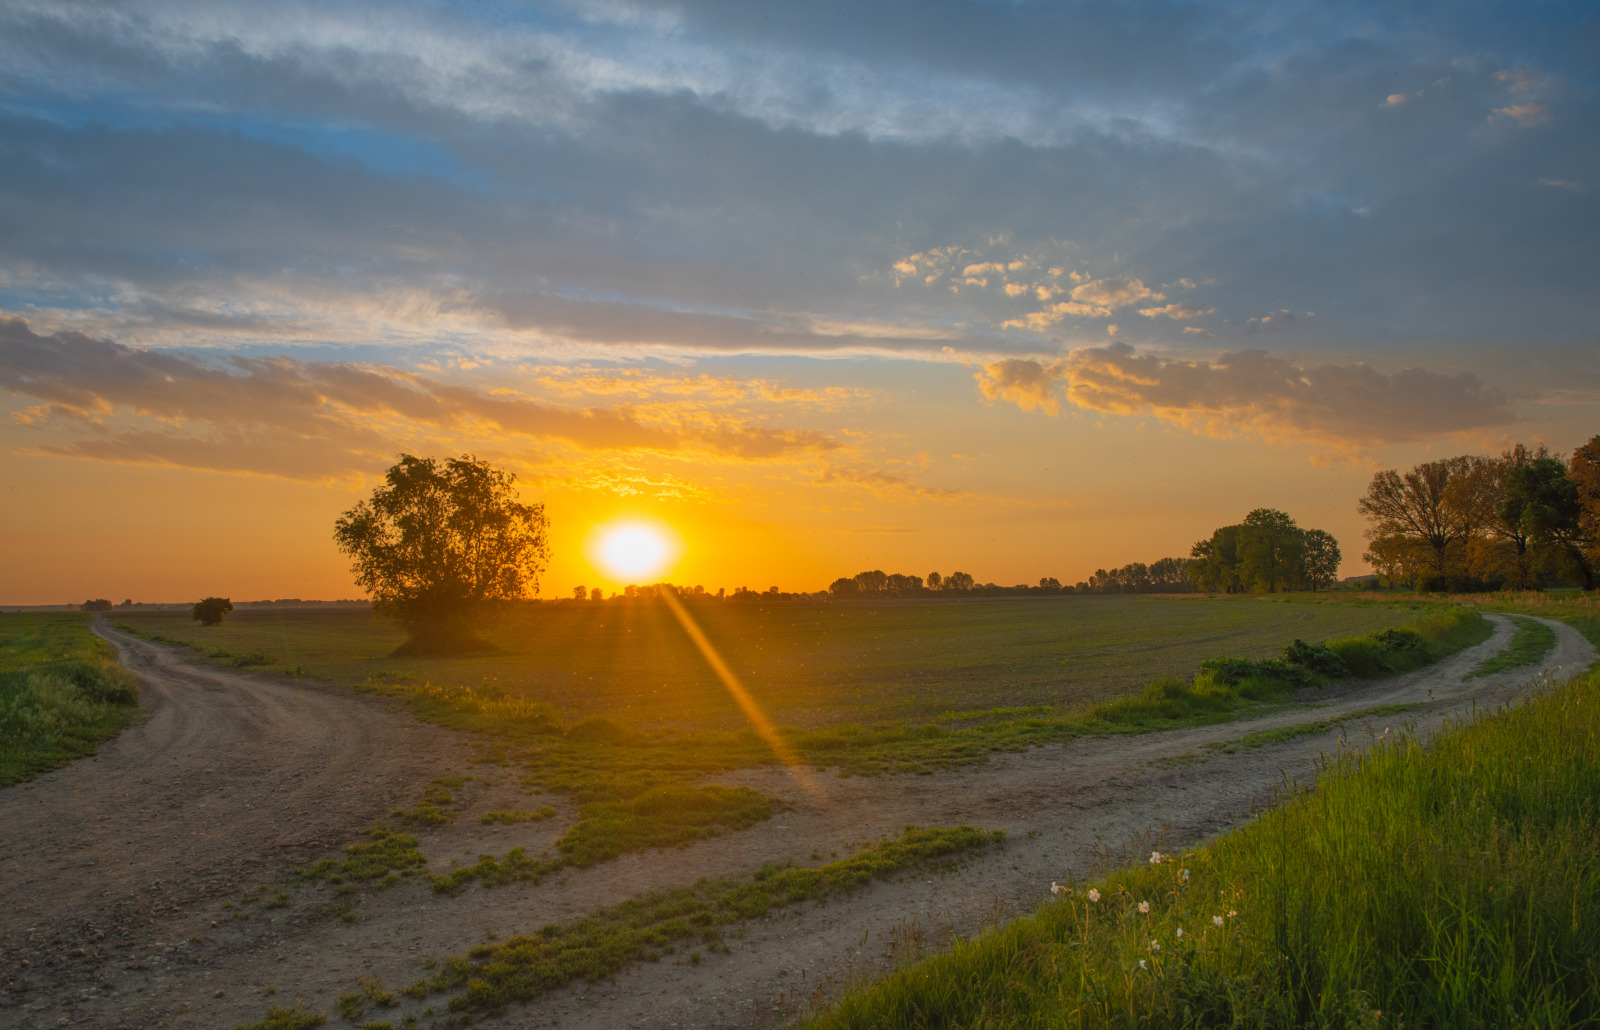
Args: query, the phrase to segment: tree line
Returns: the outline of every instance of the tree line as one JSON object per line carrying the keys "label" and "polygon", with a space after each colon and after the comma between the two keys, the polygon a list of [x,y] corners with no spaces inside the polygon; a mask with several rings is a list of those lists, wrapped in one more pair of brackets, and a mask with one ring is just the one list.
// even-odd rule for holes
{"label": "tree line", "polygon": [[1376,472],[1358,508],[1368,521],[1366,559],[1385,583],[1436,592],[1504,588],[1528,589],[1564,583],[1594,590],[1600,569],[1600,435],[1567,456],[1519,444],[1497,456],[1463,455],[1419,464],[1406,471],[1391,469]]}

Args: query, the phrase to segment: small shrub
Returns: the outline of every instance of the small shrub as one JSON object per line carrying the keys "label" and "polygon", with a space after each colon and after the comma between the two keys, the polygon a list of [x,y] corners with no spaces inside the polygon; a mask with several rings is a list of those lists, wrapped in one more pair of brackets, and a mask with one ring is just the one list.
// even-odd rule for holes
{"label": "small shrub", "polygon": [[1297,638],[1283,650],[1283,660],[1329,679],[1347,678],[1350,674],[1349,668],[1339,655],[1324,644],[1309,644]]}

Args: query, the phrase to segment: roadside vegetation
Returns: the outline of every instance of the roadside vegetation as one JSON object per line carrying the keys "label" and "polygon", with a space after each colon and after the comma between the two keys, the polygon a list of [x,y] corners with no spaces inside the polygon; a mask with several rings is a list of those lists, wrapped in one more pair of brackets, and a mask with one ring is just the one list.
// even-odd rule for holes
{"label": "roadside vegetation", "polygon": [[809,1030],[880,1027],[1029,1027],[1578,1026],[1600,1022],[1600,838],[1595,835],[1595,798],[1600,796],[1600,672],[1592,672],[1538,699],[1443,733],[1428,743],[1386,730],[1366,753],[1341,752],[1324,769],[1318,787],[1207,846],[1178,856],[1151,855],[1149,862],[1088,884],[1067,885],[1037,913],[861,988],[802,1025]]}
{"label": "roadside vegetation", "polygon": [[112,649],[88,630],[92,615],[76,613],[0,613],[0,788],[24,781],[88,754],[139,716],[137,678],[115,662]]}

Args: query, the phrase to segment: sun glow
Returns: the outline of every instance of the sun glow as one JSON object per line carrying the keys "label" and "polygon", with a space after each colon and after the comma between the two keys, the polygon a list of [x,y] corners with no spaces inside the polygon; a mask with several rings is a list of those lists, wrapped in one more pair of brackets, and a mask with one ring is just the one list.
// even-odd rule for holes
{"label": "sun glow", "polygon": [[590,558],[597,566],[619,581],[648,580],[664,571],[676,560],[678,548],[671,532],[654,523],[634,521],[600,526],[590,540]]}

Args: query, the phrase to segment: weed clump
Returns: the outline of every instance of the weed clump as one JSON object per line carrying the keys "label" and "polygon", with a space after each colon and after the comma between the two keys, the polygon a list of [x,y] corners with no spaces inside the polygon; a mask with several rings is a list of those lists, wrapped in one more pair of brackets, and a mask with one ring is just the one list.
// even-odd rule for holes
{"label": "weed clump", "polygon": [[319,1014],[306,1012],[299,1009],[289,1009],[278,1007],[269,1007],[266,1017],[254,1023],[239,1025],[235,1030],[312,1030],[325,1024],[327,1018]]}

